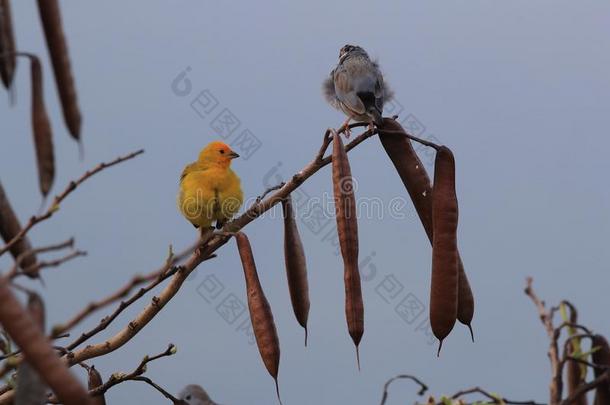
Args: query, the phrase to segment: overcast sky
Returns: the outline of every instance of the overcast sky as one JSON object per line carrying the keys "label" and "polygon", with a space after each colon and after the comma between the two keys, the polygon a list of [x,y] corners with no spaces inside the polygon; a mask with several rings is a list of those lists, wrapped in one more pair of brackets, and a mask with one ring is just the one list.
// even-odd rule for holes
{"label": "overcast sky", "polygon": [[[345,43],[361,44],[379,62],[397,97],[391,108],[422,137],[448,145],[455,152],[460,210],[459,245],[476,299],[474,326],[477,343],[472,344],[466,328],[458,323],[436,358],[436,344],[426,333],[432,250],[420,224],[401,183],[377,139],[370,139],[349,154],[360,200],[381,201],[381,213],[362,218],[359,224],[365,310],[365,333],[360,347],[362,371],[358,372],[344,317],[343,267],[333,242],[334,217],[329,216],[316,228],[303,219],[299,224],[307,255],[311,299],[309,347],[303,348],[303,336],[290,307],[282,254],[282,223],[276,214],[256,221],[245,229],[252,242],[262,284],[273,310],[281,343],[280,388],[284,404],[377,404],[384,381],[399,373],[415,373],[438,395],[477,385],[516,399],[547,400],[549,377],[547,339],[534,308],[523,292],[526,275],[533,276],[538,294],[552,304],[565,297],[577,305],[583,323],[609,337],[610,189],[608,185],[610,111],[610,4],[596,1],[424,2],[226,2],[150,1],[60,2],[83,115],[84,161],[63,124],[34,1],[12,1],[18,48],[43,56],[47,105],[52,119],[58,165],[54,193],[95,163],[144,147],[145,155],[98,175],[72,195],[53,218],[30,233],[35,246],[73,237],[90,255],[47,273],[42,291],[47,302],[49,326],[67,319],[88,302],[105,296],[136,274],[154,270],[165,259],[169,243],[179,250],[193,241],[197,233],[175,209],[179,173],[207,142],[224,137],[244,156],[233,163],[248,199],[300,169],[315,155],[326,127],[338,127],[345,117],[326,104],[319,89]],[[173,393],[188,383],[202,384],[216,401],[227,405],[276,403],[274,385],[242,326],[248,316],[229,317],[223,307],[228,302],[246,302],[243,275],[233,240],[218,252],[218,258],[201,265],[171,303],[135,338],[114,353],[91,361],[106,378],[113,372],[133,370],[144,355],[162,352],[170,341],[178,346],[178,355],[149,364],[148,375]],[[17,104],[10,108],[5,92],[0,100],[0,179],[23,222],[40,206],[29,118],[29,70],[21,61],[16,82]],[[107,394],[107,403],[165,403],[162,397],[146,385],[137,382],[119,385]],[[318,201],[332,191],[328,166],[302,186],[301,201]],[[417,389],[406,381],[394,385],[388,405],[415,401]],[[142,309],[147,300],[134,305],[93,343],[112,335]],[[219,132],[216,117],[230,114],[238,121],[233,133]],[[421,309],[401,318],[395,309],[403,302],[421,304]],[[106,309],[81,325],[89,328],[112,309]],[[421,157],[431,171],[432,155],[422,148]],[[171,85],[183,71],[188,81]],[[242,141],[247,138],[259,147],[248,149]]]}

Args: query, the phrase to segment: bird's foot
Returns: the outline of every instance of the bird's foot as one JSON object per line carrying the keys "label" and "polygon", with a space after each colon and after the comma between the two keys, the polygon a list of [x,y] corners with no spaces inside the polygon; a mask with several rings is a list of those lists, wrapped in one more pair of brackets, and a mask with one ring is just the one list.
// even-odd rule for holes
{"label": "bird's foot", "polygon": [[212,227],[200,227],[200,246],[204,246],[211,238],[213,236],[214,228]]}
{"label": "bird's foot", "polygon": [[339,134],[344,133],[348,140],[351,135],[351,130],[349,126],[349,124],[351,120],[351,118],[348,118],[342,125],[339,129],[338,132]]}

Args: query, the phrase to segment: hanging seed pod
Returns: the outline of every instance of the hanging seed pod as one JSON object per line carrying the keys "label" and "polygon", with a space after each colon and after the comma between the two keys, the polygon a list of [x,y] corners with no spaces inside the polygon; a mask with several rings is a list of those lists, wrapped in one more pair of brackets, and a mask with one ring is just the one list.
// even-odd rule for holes
{"label": "hanging seed pod", "polygon": [[24,358],[41,377],[55,394],[60,402],[67,405],[75,405],[88,404],[89,395],[76,377],[71,373],[64,361],[60,359],[45,334],[41,331],[40,327],[26,311],[11,290],[8,280],[4,277],[0,277],[0,323],[4,329],[15,343],[22,351]]}
{"label": "hanging seed pod", "polygon": [[[47,389],[45,385],[38,374],[34,369],[26,360],[19,364],[17,371],[17,385],[15,395],[15,404],[34,405],[42,404],[46,403]],[[45,312],[44,303],[41,297],[37,294],[29,292],[27,309],[33,321],[38,325],[41,332],[44,332],[45,324]]]}
{"label": "hanging seed pod", "polygon": [[469,328],[471,339],[474,343],[474,333],[471,325],[474,313],[474,299],[470,285],[466,275],[462,261],[458,250],[458,306],[457,319]]}
{"label": "hanging seed pod", "polygon": [[39,186],[43,197],[46,197],[52,186],[55,173],[55,163],[52,139],[52,132],[50,123],[44,102],[42,69],[39,59],[35,55],[27,54],[31,63],[31,89],[32,105],[31,109],[32,125],[39,178]]}
{"label": "hanging seed pod", "polygon": [[349,161],[342,141],[339,135],[335,134],[333,138],[332,165],[332,175],[338,236],[344,264],[345,308],[349,333],[356,347],[357,364],[360,370],[359,346],[364,330],[364,311],[358,262],[358,237],[356,204]]}
{"label": "hanging seed pod", "polygon": [[[592,360],[594,364],[607,367],[610,366],[610,348],[606,339],[600,335],[595,335],[592,339],[591,345],[593,349],[597,348],[592,355]],[[610,405],[610,383],[606,382],[596,386],[595,392],[594,405]],[[606,371],[605,370],[594,368],[594,374],[596,378]]]}
{"label": "hanging seed pod", "polygon": [[[571,396],[581,385],[585,383],[584,377],[579,363],[575,361],[571,360],[567,360],[566,364],[567,372],[566,381],[567,379],[568,392],[568,396]],[[587,396],[583,394],[576,399],[574,403],[576,405],[587,405]],[[572,357],[575,353],[573,345],[570,342],[567,346],[567,355]]]}
{"label": "hanging seed pod", "polygon": [[15,51],[16,49],[12,22],[10,2],[9,0],[0,0],[0,56],[0,77],[6,89],[10,89],[14,75],[16,64],[16,58]]}
{"label": "hanging seed pod", "polygon": [[307,346],[307,338],[308,334],[307,325],[308,315],[310,306],[306,260],[303,247],[297,226],[291,196],[289,196],[282,200],[282,204],[284,219],[284,250],[286,271],[291,301],[295,316],[299,324],[304,328],[305,334],[305,346]]}
{"label": "hanging seed pod", "polygon": [[257,345],[262,359],[269,373],[274,378],[278,400],[281,403],[279,392],[278,375],[280,356],[280,350],[279,341],[271,309],[260,284],[254,259],[250,243],[247,236],[244,233],[240,232],[235,236],[239,253],[243,268],[245,277],[247,293],[247,298],[250,316]]}
{"label": "hanging seed pod", "polygon": [[[5,242],[7,243],[13,239],[18,234],[21,229],[21,225],[12,208],[0,182],[0,234]],[[31,253],[32,247],[27,237],[23,237],[20,241],[16,243],[10,248],[10,253],[16,261],[21,255],[21,266],[24,270],[33,267],[36,263],[36,255]]]}
{"label": "hanging seed pod", "polygon": [[443,340],[451,331],[457,318],[458,295],[458,263],[457,240],[458,208],[457,199],[455,191],[455,164],[452,152],[446,146],[441,146],[437,151],[435,163],[434,184],[432,196],[433,232],[432,276],[430,300],[430,320],[433,333],[439,340],[439,355]]}
{"label": "hanging seed pod", "polygon": [[[433,239],[432,214],[432,189],[430,179],[424,166],[413,148],[410,140],[406,137],[406,133],[402,127],[396,120],[385,118],[383,127],[380,131],[379,138],[410,196],[422,224],[431,243]],[[459,276],[458,285],[458,320],[469,328],[473,342],[474,338],[471,326],[474,313],[474,298],[460,257],[458,265]]]}
{"label": "hanging seed pod", "polygon": [[56,84],[60,98],[65,123],[68,128],[70,133],[75,140],[80,140],[81,116],[77,101],[76,89],[71,69],[67,45],[63,29],[59,4],[58,0],[38,0],[38,7],[47,45],[52,63]]}
{"label": "hanging seed pod", "polygon": [[[93,365],[88,369],[88,388],[90,391],[104,384],[101,375]],[[96,395],[91,398],[90,405],[106,405],[105,397],[102,393],[101,395]]]}

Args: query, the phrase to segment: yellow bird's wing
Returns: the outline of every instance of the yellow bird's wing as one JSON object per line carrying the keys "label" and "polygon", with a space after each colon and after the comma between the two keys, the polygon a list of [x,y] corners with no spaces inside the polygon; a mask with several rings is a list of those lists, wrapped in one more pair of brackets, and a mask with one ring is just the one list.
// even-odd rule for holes
{"label": "yellow bird's wing", "polygon": [[180,177],[180,182],[182,182],[187,175],[193,172],[198,171],[206,171],[207,167],[203,166],[197,162],[192,162],[194,163],[187,164],[183,170]]}

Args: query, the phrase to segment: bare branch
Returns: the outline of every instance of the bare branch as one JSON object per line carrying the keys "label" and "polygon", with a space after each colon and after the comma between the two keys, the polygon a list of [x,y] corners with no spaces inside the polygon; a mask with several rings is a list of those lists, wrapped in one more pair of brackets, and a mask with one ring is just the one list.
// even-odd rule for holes
{"label": "bare branch", "polygon": [[545,405],[547,404],[537,402],[532,400],[520,401],[512,400],[495,395],[479,387],[475,387],[469,389],[460,391],[454,394],[451,398],[454,399],[458,399],[463,396],[469,394],[478,393],[484,396],[489,399],[492,403],[501,404],[503,403],[517,405]]}
{"label": "bare branch", "polygon": [[525,289],[525,294],[529,296],[537,308],[540,319],[544,326],[550,340],[550,344],[548,353],[551,364],[552,379],[550,386],[550,405],[557,405],[560,403],[562,395],[563,385],[558,346],[559,333],[554,328],[551,312],[547,310],[543,301],[538,298],[532,287],[533,279],[530,277],[527,278],[527,285]]}
{"label": "bare branch", "polygon": [[136,368],[135,370],[128,374],[122,373],[113,373],[107,382],[89,392],[92,396],[104,394],[109,389],[114,386],[123,382],[131,380],[135,377],[140,376],[146,372],[148,363],[163,357],[167,357],[176,353],[176,348],[174,344],[169,344],[167,349],[163,352],[153,356],[145,356]]}
{"label": "bare branch", "polygon": [[8,273],[8,277],[12,279],[12,275],[16,274],[21,266],[22,268],[23,261],[30,257],[39,253],[43,253],[53,251],[62,250],[68,248],[72,248],[74,245],[74,238],[71,238],[63,242],[55,244],[32,249],[31,249],[20,254],[15,260],[14,266],[12,268]]}
{"label": "bare branch", "polygon": [[86,251],[76,250],[60,258],[48,261],[39,261],[35,264],[28,268],[24,269],[20,272],[18,271],[9,273],[8,276],[11,280],[21,275],[27,275],[38,274],[41,269],[53,267],[57,267],[75,258],[84,256],[88,255]]}
{"label": "bare branch", "polygon": [[384,387],[381,401],[381,405],[385,405],[388,397],[388,391],[389,387],[395,380],[400,379],[408,379],[414,382],[419,385],[420,389],[418,392],[418,395],[423,396],[428,389],[427,385],[420,380],[416,377],[411,375],[402,374],[391,378],[384,385]]}
{"label": "bare branch", "polygon": [[86,172],[78,179],[70,182],[63,192],[55,197],[52,204],[44,214],[37,216],[32,216],[28,222],[4,247],[0,248],[0,256],[7,252],[10,248],[20,241],[29,231],[33,226],[51,217],[59,209],[61,202],[77,188],[81,184],[94,175],[105,169],[133,158],[143,153],[144,149],[142,149],[123,156],[119,157],[110,162],[104,162],[92,169]]}
{"label": "bare branch", "polygon": [[[100,300],[89,303],[85,308],[80,311],[69,320],[63,324],[54,326],[52,335],[56,336],[70,330],[91,314],[125,297],[135,288],[141,284],[155,280],[161,282],[165,279],[160,279],[168,269],[167,262],[161,268],[149,273],[145,275],[135,275],[127,284],[120,288],[115,292]],[[169,260],[171,266],[180,262],[193,252],[198,245],[197,242],[175,255],[171,254]]]}

